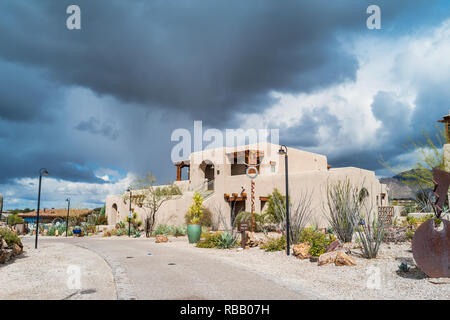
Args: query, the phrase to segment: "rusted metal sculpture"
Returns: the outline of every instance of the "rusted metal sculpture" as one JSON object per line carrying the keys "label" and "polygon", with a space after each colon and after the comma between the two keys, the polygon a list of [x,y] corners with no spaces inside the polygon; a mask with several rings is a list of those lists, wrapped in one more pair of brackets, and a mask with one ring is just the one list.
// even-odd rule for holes
{"label": "rusted metal sculpture", "polygon": [[[450,277],[450,222],[446,220],[440,219],[450,183],[450,173],[434,168],[433,171],[433,182],[435,185],[434,192],[436,199],[434,205],[436,213],[435,219],[430,219],[420,225],[416,231],[412,243],[413,256],[417,264],[424,273],[433,278],[446,277]],[[435,227],[435,223],[436,219],[442,220],[443,229],[438,231]]]}
{"label": "rusted metal sculpture", "polygon": [[435,185],[434,192],[435,197],[436,195],[435,209],[436,207],[436,214],[439,218],[443,209],[450,184],[450,173],[433,167],[432,173],[433,171],[433,180],[432,180]]}
{"label": "rusted metal sculpture", "polygon": [[435,278],[446,277],[450,277],[450,222],[446,220],[442,220],[444,227],[441,231],[436,230],[434,224],[434,219],[430,219],[423,223],[422,223],[415,233],[413,240],[412,247],[414,259],[422,271],[430,277]]}

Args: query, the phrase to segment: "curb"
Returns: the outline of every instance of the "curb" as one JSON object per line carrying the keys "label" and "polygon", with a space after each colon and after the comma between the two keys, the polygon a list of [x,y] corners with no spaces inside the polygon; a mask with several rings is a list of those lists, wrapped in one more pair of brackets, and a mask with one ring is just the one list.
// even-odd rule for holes
{"label": "curb", "polygon": [[137,300],[138,298],[136,294],[134,293],[134,289],[131,282],[127,276],[125,270],[121,266],[119,262],[115,259],[95,248],[90,247],[84,244],[74,244],[77,246],[94,252],[98,255],[104,259],[104,260],[111,268],[115,285],[116,291],[117,300]]}

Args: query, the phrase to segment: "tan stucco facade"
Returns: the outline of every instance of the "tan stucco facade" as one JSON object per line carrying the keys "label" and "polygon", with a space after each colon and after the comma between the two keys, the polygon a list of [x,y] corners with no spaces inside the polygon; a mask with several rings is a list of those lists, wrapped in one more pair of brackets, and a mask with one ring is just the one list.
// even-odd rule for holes
{"label": "tan stucco facade", "polygon": [[[219,206],[228,223],[237,212],[232,212],[232,202],[228,201],[235,193],[240,200],[239,208],[251,211],[251,180],[245,173],[245,164],[238,166],[231,164],[235,156],[240,156],[245,160],[246,151],[250,152],[263,151],[260,159],[259,174],[254,180],[254,198],[255,212],[263,211],[264,198],[273,192],[275,187],[285,195],[285,156],[277,153],[281,146],[265,143],[257,145],[250,145],[233,148],[210,149],[192,154],[183,162],[189,164],[189,180],[175,182],[184,193],[181,197],[165,202],[156,216],[156,224],[162,223],[180,225],[184,224],[184,217],[189,207],[192,203],[192,198],[195,191],[201,191],[205,196],[204,206],[213,209]],[[380,183],[373,171],[350,167],[329,169],[326,156],[296,149],[288,148],[289,190],[291,201],[295,203],[302,192],[312,193],[312,205],[314,213],[310,223],[326,228],[327,223],[323,213],[323,209],[326,202],[326,191],[328,183],[348,179],[356,185],[365,187],[369,192],[370,200],[374,206],[388,204],[386,186]],[[112,195],[107,197],[106,205],[109,224],[115,224],[120,220],[125,222],[129,208],[129,203],[125,201],[123,195]],[[132,204],[140,220],[144,218],[145,210]],[[380,203],[383,193],[385,199]]]}

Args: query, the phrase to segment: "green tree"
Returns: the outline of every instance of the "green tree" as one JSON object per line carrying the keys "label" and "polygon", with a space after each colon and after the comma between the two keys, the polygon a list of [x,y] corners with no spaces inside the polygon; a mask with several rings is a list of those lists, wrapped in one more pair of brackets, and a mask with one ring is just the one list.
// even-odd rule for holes
{"label": "green tree", "polygon": [[[132,187],[133,193],[131,201],[144,209],[146,213],[146,216],[144,220],[144,227],[146,232],[146,236],[150,237],[151,232],[154,228],[156,215],[161,206],[167,201],[173,199],[174,197],[182,194],[178,186],[171,183],[165,186],[155,186],[156,178],[150,173],[142,177],[137,179]],[[130,197],[129,193],[124,194],[124,201],[129,201]]]}
{"label": "green tree", "polygon": [[413,186],[419,186],[425,189],[434,187],[432,180],[432,169],[437,167],[442,170],[445,169],[443,153],[443,147],[446,136],[445,131],[436,124],[437,133],[435,135],[436,144],[428,133],[423,130],[423,135],[425,139],[425,142],[415,142],[410,138],[410,145],[404,145],[404,148],[409,151],[417,153],[417,160],[414,168],[408,171],[401,172],[401,169],[396,169],[391,166],[381,157],[380,163],[398,176],[402,178],[404,183]]}
{"label": "green tree", "polygon": [[265,211],[265,215],[266,215],[269,222],[277,223],[281,222],[283,217],[279,214],[280,212],[279,208],[278,207],[281,202],[282,210],[286,210],[286,205],[284,200],[285,198],[279,191],[276,187],[272,193],[272,194],[268,196],[267,203],[267,207]]}
{"label": "green tree", "polygon": [[106,210],[106,204],[104,204],[104,205],[100,210],[100,216],[105,216]]}
{"label": "green tree", "polygon": [[8,216],[7,221],[8,225],[12,226],[18,224],[20,224],[24,222],[23,218],[19,217],[18,214],[10,214],[12,215]]}

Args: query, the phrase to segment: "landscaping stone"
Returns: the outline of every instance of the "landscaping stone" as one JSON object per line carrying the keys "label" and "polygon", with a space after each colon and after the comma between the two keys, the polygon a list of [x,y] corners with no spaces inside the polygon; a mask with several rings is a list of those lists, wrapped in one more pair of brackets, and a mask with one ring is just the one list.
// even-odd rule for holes
{"label": "landscaping stone", "polygon": [[355,260],[353,259],[344,252],[342,251],[338,251],[335,260],[335,265],[338,266],[355,266],[356,264]]}
{"label": "landscaping stone", "polygon": [[6,250],[4,250],[0,249],[0,264],[4,264],[6,261]]}
{"label": "landscaping stone", "polygon": [[293,249],[294,256],[295,256],[299,259],[306,259],[310,257],[309,251],[310,249],[310,244],[306,242],[294,246]]}
{"label": "landscaping stone", "polygon": [[329,244],[326,249],[326,253],[339,250],[344,248],[343,244],[338,240],[336,240]]}
{"label": "landscaping stone", "polygon": [[355,261],[351,257],[346,254],[344,250],[339,250],[326,253],[325,253],[319,256],[318,264],[319,266],[331,263],[335,263],[336,266],[352,266],[356,265]]}
{"label": "landscaping stone", "polygon": [[326,253],[325,253],[319,256],[318,264],[319,266],[324,265],[329,263],[333,263],[335,262],[338,251],[334,251]]}
{"label": "landscaping stone", "polygon": [[168,237],[165,235],[156,235],[156,238],[155,243],[169,242],[168,241]]}
{"label": "landscaping stone", "polygon": [[9,261],[13,255],[13,253],[12,249],[3,249],[0,254],[0,264],[4,264],[4,263]]}
{"label": "landscaping stone", "polygon": [[18,246],[20,245],[14,244],[13,243],[12,249],[13,255],[16,256],[22,254],[22,249],[23,251],[22,247]]}
{"label": "landscaping stone", "polygon": [[264,235],[260,235],[256,233],[252,232],[246,232],[246,245],[248,245],[250,247],[254,247],[258,246],[262,244],[266,241],[266,237]]}

